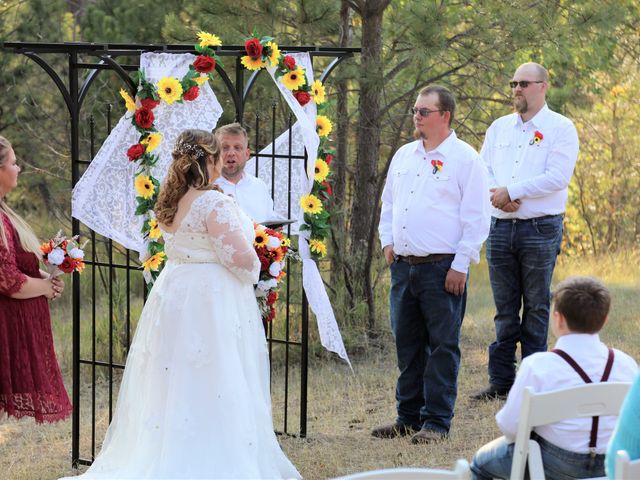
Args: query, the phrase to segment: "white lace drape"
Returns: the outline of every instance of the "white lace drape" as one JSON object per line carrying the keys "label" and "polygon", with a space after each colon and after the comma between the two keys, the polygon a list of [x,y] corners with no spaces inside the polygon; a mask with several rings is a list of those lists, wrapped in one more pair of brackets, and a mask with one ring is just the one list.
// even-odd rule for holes
{"label": "white lace drape", "polygon": [[[72,215],[96,232],[142,254],[146,249],[141,230],[143,217],[135,215],[136,203],[135,199],[134,176],[137,166],[128,160],[126,153],[129,147],[138,142],[139,134],[131,123],[131,113],[126,113],[111,132],[84,174],[74,188],[72,198]],[[177,136],[185,129],[193,128],[213,130],[223,110],[210,86],[206,82],[200,89],[200,95],[196,100],[179,104],[167,105],[163,102],[154,109],[155,125],[163,135],[162,144],[153,152],[161,158],[151,172],[162,182],[171,161],[171,152]],[[190,54],[142,53],[140,65],[148,81],[155,83],[165,76],[183,78],[195,57]]]}
{"label": "white lace drape", "polygon": [[[336,353],[351,366],[329,298],[316,263],[311,257],[307,241],[308,232],[301,232],[299,239],[300,254],[303,260],[303,285],[311,308],[316,317],[319,332],[322,345],[328,350]],[[315,162],[320,141],[316,131],[316,121],[317,109],[313,101],[302,107],[288,89],[275,78],[275,66],[267,69],[297,119],[296,128],[292,129],[293,143],[298,149],[301,142],[307,150],[308,160],[308,166],[305,179],[301,180],[299,184],[300,190],[291,195],[297,200],[300,196],[310,193],[314,180]],[[292,53],[297,65],[302,65],[306,69],[308,85],[313,83],[313,71],[310,55],[306,53]],[[276,142],[276,152],[285,145],[288,152],[288,138],[286,134],[280,136]],[[296,200],[295,204],[298,221],[295,231],[303,220],[303,213]],[[276,177],[281,188],[287,186],[287,176]],[[264,162],[269,173],[271,168],[271,162]],[[275,205],[276,212],[286,215],[286,211],[282,213]],[[264,151],[271,152],[273,148],[269,146]],[[298,165],[297,172],[302,168]]]}

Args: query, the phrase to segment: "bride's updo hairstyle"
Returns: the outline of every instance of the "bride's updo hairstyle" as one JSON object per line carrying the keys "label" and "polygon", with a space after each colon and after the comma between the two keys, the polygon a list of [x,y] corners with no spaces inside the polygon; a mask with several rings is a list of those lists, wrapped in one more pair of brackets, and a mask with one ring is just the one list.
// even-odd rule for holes
{"label": "bride's updo hairstyle", "polygon": [[178,137],[172,154],[173,160],[160,190],[155,209],[157,220],[166,225],[171,225],[177,211],[179,200],[183,197],[190,187],[200,190],[218,189],[211,182],[207,167],[208,157],[212,156],[215,165],[220,161],[220,149],[219,144],[212,132],[196,129],[190,129],[182,132]]}

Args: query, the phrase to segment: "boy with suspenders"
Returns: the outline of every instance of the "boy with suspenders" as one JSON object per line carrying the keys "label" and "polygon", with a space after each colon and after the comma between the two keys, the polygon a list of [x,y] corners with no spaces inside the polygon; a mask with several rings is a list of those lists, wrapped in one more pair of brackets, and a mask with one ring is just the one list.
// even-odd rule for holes
{"label": "boy with suspenders", "polygon": [[[616,382],[630,382],[634,380],[638,368],[635,360],[623,352],[609,348],[600,341],[598,333],[607,321],[611,299],[608,290],[599,280],[589,277],[572,277],[558,284],[554,294],[552,330],[557,339],[555,348],[549,352],[538,352],[523,360],[504,407],[496,415],[497,424],[505,436],[486,444],[475,454],[471,467],[474,479],[509,478],[514,445],[524,388],[528,386],[539,392],[551,391],[593,382],[611,381]],[[535,428],[531,436],[540,444],[545,474],[548,479],[573,477],[582,478],[605,476],[604,459],[607,445],[615,426],[617,417],[571,419]]]}

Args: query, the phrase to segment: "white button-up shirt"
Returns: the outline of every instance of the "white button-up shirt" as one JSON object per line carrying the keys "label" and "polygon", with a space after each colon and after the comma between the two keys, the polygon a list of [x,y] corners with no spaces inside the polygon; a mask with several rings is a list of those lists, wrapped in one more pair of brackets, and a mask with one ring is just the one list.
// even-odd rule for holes
{"label": "white button-up shirt", "polygon": [[[379,235],[382,246],[393,245],[394,254],[405,256],[409,255],[424,256],[431,254],[456,254],[451,268],[462,273],[467,273],[470,261],[477,263],[482,244],[488,236],[490,220],[487,172],[480,157],[472,147],[457,138],[453,131],[436,149],[426,152],[422,139],[400,147],[392,159],[382,196],[382,208],[379,226]],[[431,162],[442,162],[441,170],[435,169]]]}
{"label": "white button-up shirt", "polygon": [[[510,441],[514,441],[518,426],[524,388],[530,386],[536,392],[543,392],[584,385],[585,383],[576,371],[560,356],[551,352],[541,352],[528,356],[523,360],[504,406],[496,415],[497,425]],[[603,375],[608,355],[607,346],[601,342],[597,334],[568,334],[558,338],[555,347],[564,351],[572,357],[591,379],[595,383],[599,382]],[[559,447],[569,451],[580,453],[589,453],[589,445],[592,420],[588,417],[565,420],[560,422],[533,428],[537,434]],[[635,360],[623,352],[614,349],[614,360],[608,381],[615,382],[632,382],[635,378],[638,368]],[[596,453],[604,453],[616,424],[617,417],[604,416],[599,419]]]}
{"label": "white button-up shirt", "polygon": [[270,195],[266,184],[261,179],[249,174],[245,170],[241,178],[237,184],[229,181],[221,175],[215,182],[224,192],[224,193],[233,197],[241,209],[253,220],[258,223],[270,220],[274,220],[277,216],[274,212],[273,207],[273,200]]}
{"label": "white button-up shirt", "polygon": [[490,187],[506,186],[512,200],[520,199],[521,205],[517,211],[509,213],[493,208],[492,214],[498,218],[512,218],[525,219],[559,214],[564,212],[568,196],[568,188],[578,155],[579,143],[576,128],[568,118],[550,110],[546,104],[530,121],[523,122],[521,116],[516,113],[504,116],[494,121],[487,131],[484,143],[480,153],[488,168]]}

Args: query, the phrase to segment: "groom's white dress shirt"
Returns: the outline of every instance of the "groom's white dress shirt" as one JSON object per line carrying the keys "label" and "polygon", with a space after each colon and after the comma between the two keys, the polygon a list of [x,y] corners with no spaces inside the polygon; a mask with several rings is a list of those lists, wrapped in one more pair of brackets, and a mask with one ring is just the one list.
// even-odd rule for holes
{"label": "groom's white dress shirt", "polygon": [[221,176],[214,182],[222,189],[224,193],[233,197],[241,209],[253,220],[258,223],[275,219],[276,215],[273,209],[273,200],[265,183],[260,179],[244,171],[241,178],[238,183],[233,183]]}
{"label": "groom's white dress shirt", "polygon": [[492,207],[492,215],[498,218],[509,218],[526,219],[559,214],[564,212],[568,196],[568,188],[578,155],[579,143],[576,128],[569,119],[550,110],[546,104],[530,121],[524,122],[519,114],[515,113],[496,119],[486,132],[485,140],[480,153],[487,165],[491,187],[506,186],[512,200],[520,199],[521,205],[517,211],[509,213]]}
{"label": "groom's white dress shirt", "polygon": [[[404,256],[426,256],[430,254],[456,254],[451,268],[462,273],[467,273],[470,261],[478,263],[480,249],[489,232],[490,212],[487,172],[481,158],[473,148],[458,138],[454,131],[434,150],[425,151],[423,141],[418,140],[401,147],[392,159],[382,196],[382,208],[379,226],[379,234],[382,247],[393,245],[394,254]],[[441,169],[434,172],[433,161],[437,165],[439,160],[442,165]]]}

